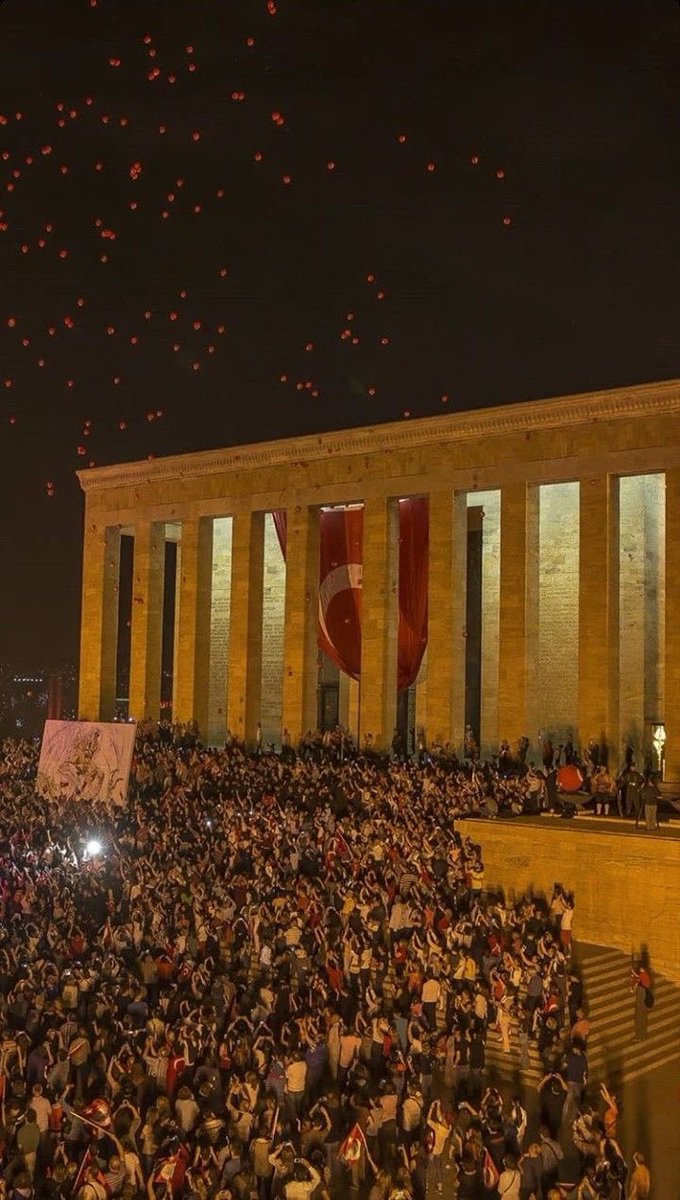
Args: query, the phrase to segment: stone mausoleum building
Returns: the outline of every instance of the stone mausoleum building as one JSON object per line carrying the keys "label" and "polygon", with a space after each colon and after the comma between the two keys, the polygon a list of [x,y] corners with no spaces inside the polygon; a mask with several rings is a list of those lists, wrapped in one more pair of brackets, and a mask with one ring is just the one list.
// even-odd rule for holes
{"label": "stone mausoleum building", "polygon": [[540,736],[606,743],[614,766],[630,743],[640,766],[665,727],[665,779],[680,782],[680,381],[671,381],[81,471],[85,510],[79,710],[82,718],[195,718],[205,738],[222,743],[228,730],[252,743],[260,721],[264,741],[280,745],[285,729],[294,743],[306,730],[342,724],[361,742],[370,734],[375,748],[388,748],[397,724],[409,736],[422,726],[429,744],[450,742],[461,753],[466,724],[472,728],[484,755],[495,752],[501,739],[530,738],[530,757],[540,756]]}

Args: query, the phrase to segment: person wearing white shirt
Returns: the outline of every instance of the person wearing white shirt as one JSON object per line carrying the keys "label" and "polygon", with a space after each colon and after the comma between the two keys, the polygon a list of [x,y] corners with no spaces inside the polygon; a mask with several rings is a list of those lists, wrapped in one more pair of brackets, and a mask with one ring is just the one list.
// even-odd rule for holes
{"label": "person wearing white shirt", "polygon": [[295,1117],[299,1116],[304,1095],[307,1073],[307,1065],[304,1059],[297,1055],[289,1061],[285,1071],[285,1095],[290,1108]]}
{"label": "person wearing white shirt", "polygon": [[520,1200],[521,1178],[521,1174],[512,1155],[506,1154],[503,1159],[504,1167],[497,1184],[497,1188],[498,1196],[504,1200]]}
{"label": "person wearing white shirt", "polygon": [[35,1113],[37,1125],[41,1135],[48,1132],[49,1127],[49,1121],[52,1105],[43,1094],[42,1084],[34,1084],[32,1091],[31,1106]]}
{"label": "person wearing white shirt", "polygon": [[436,1027],[436,1013],[437,1007],[441,994],[441,985],[438,979],[433,976],[429,976],[425,981],[422,988],[422,998],[424,1013],[430,1030],[433,1031]]}

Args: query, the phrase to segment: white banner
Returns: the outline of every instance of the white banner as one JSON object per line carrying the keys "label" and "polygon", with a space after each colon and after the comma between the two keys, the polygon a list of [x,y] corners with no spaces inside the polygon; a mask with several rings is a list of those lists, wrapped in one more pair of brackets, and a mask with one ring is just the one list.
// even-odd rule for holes
{"label": "white banner", "polygon": [[109,805],[123,806],[126,801],[136,730],[136,723],[111,723],[47,720],[45,724],[37,776],[36,790],[39,795],[55,800],[75,800],[87,803],[97,802]]}

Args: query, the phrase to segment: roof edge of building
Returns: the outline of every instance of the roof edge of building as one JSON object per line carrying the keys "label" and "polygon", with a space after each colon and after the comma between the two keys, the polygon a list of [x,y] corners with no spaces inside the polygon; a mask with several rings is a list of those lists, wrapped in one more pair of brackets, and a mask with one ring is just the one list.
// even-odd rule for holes
{"label": "roof edge of building", "polygon": [[185,476],[207,475],[288,463],[298,465],[338,455],[347,455],[410,447],[416,448],[444,440],[452,443],[475,438],[574,426],[589,422],[624,420],[639,416],[680,414],[680,379],[644,383],[551,398],[517,402],[505,405],[351,428],[333,432],[292,437],[87,469],[76,473],[84,492],[104,490],[133,482],[175,479]]}

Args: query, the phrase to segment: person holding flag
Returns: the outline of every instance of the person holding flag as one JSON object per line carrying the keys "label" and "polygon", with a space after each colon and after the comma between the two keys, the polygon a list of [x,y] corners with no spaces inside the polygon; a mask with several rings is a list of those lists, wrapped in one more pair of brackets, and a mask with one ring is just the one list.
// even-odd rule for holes
{"label": "person holding flag", "polygon": [[366,1177],[366,1162],[370,1166],[374,1174],[378,1175],[378,1169],[370,1154],[365,1136],[360,1124],[356,1122],[351,1129],[341,1144],[338,1153],[338,1159],[351,1171],[351,1188],[354,1193],[359,1191]]}

